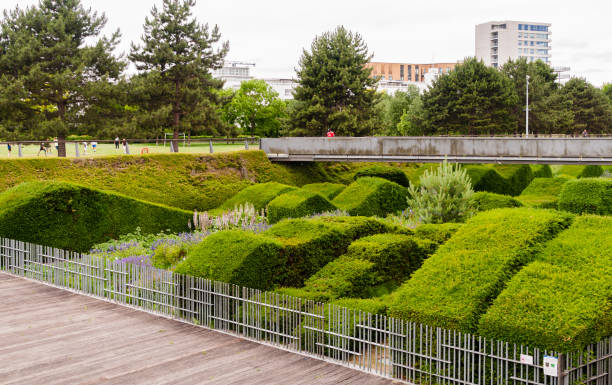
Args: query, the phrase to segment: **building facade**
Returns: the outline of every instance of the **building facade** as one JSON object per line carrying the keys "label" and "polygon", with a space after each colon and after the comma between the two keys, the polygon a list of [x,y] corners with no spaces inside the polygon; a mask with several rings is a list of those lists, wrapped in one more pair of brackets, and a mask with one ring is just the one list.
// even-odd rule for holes
{"label": "building facade", "polygon": [[487,66],[500,67],[509,60],[515,60],[519,58],[525,58],[530,62],[540,60],[550,64],[551,58],[551,24],[545,23],[514,21],[495,21],[475,25],[475,54],[476,58],[483,61]]}
{"label": "building facade", "polygon": [[421,83],[426,83],[426,73],[440,74],[449,72],[455,67],[457,63],[440,63],[418,64],[399,63],[377,62],[372,62],[365,65],[368,68],[372,68],[371,77],[377,78],[380,81],[403,81]]}

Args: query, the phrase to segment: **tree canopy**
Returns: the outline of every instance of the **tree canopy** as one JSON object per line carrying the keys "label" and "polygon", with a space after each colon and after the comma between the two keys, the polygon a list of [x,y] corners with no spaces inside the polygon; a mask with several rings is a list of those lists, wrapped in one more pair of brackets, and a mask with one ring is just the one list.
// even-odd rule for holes
{"label": "tree canopy", "polygon": [[376,118],[374,109],[377,99],[375,88],[376,80],[370,77],[371,69],[365,67],[372,57],[361,35],[350,31],[340,25],[333,31],[324,33],[314,39],[309,51],[304,50],[296,70],[298,84],[294,92],[294,97],[298,103],[293,106],[291,118],[291,134],[301,136],[323,136],[329,129],[342,136],[357,136],[370,134],[375,127]]}
{"label": "tree canopy", "polygon": [[589,133],[598,134],[610,133],[612,122],[612,107],[601,89],[595,87],[582,78],[572,78],[565,84],[561,90],[561,94],[567,97],[571,102],[571,111],[573,112],[574,120],[573,126],[574,134],[578,134],[586,128]]}
{"label": "tree canopy", "polygon": [[220,107],[223,102],[219,92],[223,85],[221,80],[213,78],[212,71],[221,68],[229,47],[228,41],[220,43],[221,35],[217,25],[211,28],[206,24],[202,25],[191,14],[196,0],[163,0],[162,10],[152,7],[151,16],[146,18],[140,45],[132,44],[130,58],[140,72],[134,80],[137,84],[135,91],[144,110],[162,126],[170,126],[173,130],[173,151],[178,151],[178,137],[180,131],[194,133],[208,130],[215,134],[223,133],[224,127],[220,114]]}

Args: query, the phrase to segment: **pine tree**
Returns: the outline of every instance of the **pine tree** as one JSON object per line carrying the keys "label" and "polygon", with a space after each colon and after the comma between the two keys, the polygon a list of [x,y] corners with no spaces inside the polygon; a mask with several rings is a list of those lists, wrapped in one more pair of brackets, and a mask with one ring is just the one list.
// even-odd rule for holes
{"label": "pine tree", "polygon": [[565,96],[571,100],[571,110],[574,116],[574,134],[578,135],[585,129],[592,134],[606,134],[610,133],[612,122],[612,107],[601,89],[595,87],[582,78],[572,78],[565,84],[561,90],[561,94]]}
{"label": "pine tree", "polygon": [[218,91],[222,88],[223,82],[212,77],[211,71],[221,68],[230,45],[226,42],[221,43],[219,48],[214,48],[221,38],[218,25],[209,30],[208,24],[202,25],[192,16],[192,9],[195,5],[195,0],[163,0],[162,11],[153,6],[150,18],[145,18],[144,31],[141,45],[132,44],[131,52],[129,56],[140,72],[138,82],[143,107],[147,113],[154,115],[161,124],[173,127],[173,149],[178,152],[178,137],[181,130],[193,133],[212,127],[223,128],[218,106],[222,102]]}
{"label": "pine tree", "polygon": [[374,108],[378,97],[375,90],[376,80],[370,77],[371,70],[364,66],[373,58],[368,52],[367,46],[359,34],[351,32],[340,26],[332,32],[327,32],[315,38],[310,51],[304,50],[297,69],[298,85],[294,92],[294,97],[297,102],[293,106],[291,120],[291,134],[302,136],[323,136],[328,129],[342,136],[358,136],[372,134],[376,119]]}
{"label": "pine tree", "polygon": [[456,66],[454,70],[437,78],[423,96],[423,106],[427,128],[427,132],[442,134],[490,135],[497,134],[504,134],[515,131],[516,123],[511,114],[513,109],[517,102],[517,96],[513,86],[508,78],[501,73],[497,69],[485,66],[483,62],[473,58],[468,58],[463,63]]}
{"label": "pine tree", "polygon": [[[23,89],[13,91],[22,93],[25,97],[23,101],[32,113],[38,115],[36,124],[30,124],[33,119],[24,120],[26,116],[20,118],[20,130],[37,139],[53,136],[57,136],[59,143],[58,156],[65,156],[65,136],[79,128],[79,118],[88,112],[91,102],[90,97],[96,94],[95,90],[120,76],[125,64],[113,55],[113,51],[119,41],[120,35],[118,30],[109,37],[100,37],[101,32],[107,21],[104,14],[99,15],[90,9],[84,9],[79,0],[41,0],[38,5],[24,10],[17,8],[9,12],[5,11],[0,36],[0,75],[11,78],[16,84],[21,84]],[[16,109],[12,109],[11,116],[17,116]],[[26,114],[28,118],[32,118],[31,114]]]}

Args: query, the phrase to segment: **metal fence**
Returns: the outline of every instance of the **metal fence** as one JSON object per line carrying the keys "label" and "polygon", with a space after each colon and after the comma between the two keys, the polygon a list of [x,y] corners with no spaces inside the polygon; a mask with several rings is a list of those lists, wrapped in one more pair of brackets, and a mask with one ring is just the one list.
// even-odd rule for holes
{"label": "metal fence", "polygon": [[0,269],[14,275],[22,276],[76,292],[89,295],[204,327],[221,331],[378,375],[414,384],[512,385],[608,385],[612,384],[612,337],[590,346],[584,352],[563,354],[487,339],[479,336],[417,324],[406,321],[301,299],[178,274],[145,265],[114,262],[96,257],[8,239],[0,238]]}

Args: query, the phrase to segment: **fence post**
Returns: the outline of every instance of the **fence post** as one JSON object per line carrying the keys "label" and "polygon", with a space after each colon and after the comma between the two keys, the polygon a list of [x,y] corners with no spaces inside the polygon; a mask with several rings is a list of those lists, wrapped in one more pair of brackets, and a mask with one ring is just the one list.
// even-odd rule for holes
{"label": "fence post", "polygon": [[79,155],[79,151],[78,142],[75,142],[75,156],[78,157],[79,157],[80,153]]}
{"label": "fence post", "polygon": [[212,140],[209,140],[209,150],[211,154],[214,153],[213,147]]}
{"label": "fence post", "polygon": [[245,140],[245,150],[248,150],[249,148],[248,140],[249,139]]}
{"label": "fence post", "polygon": [[126,154],[129,155],[130,153],[129,145],[126,139]]}
{"label": "fence post", "polygon": [[21,157],[22,157],[22,145],[20,142],[18,145],[18,156]]}
{"label": "fence post", "polygon": [[562,353],[560,353],[558,359],[558,384],[561,385],[569,385],[569,377],[567,368],[566,355]]}

